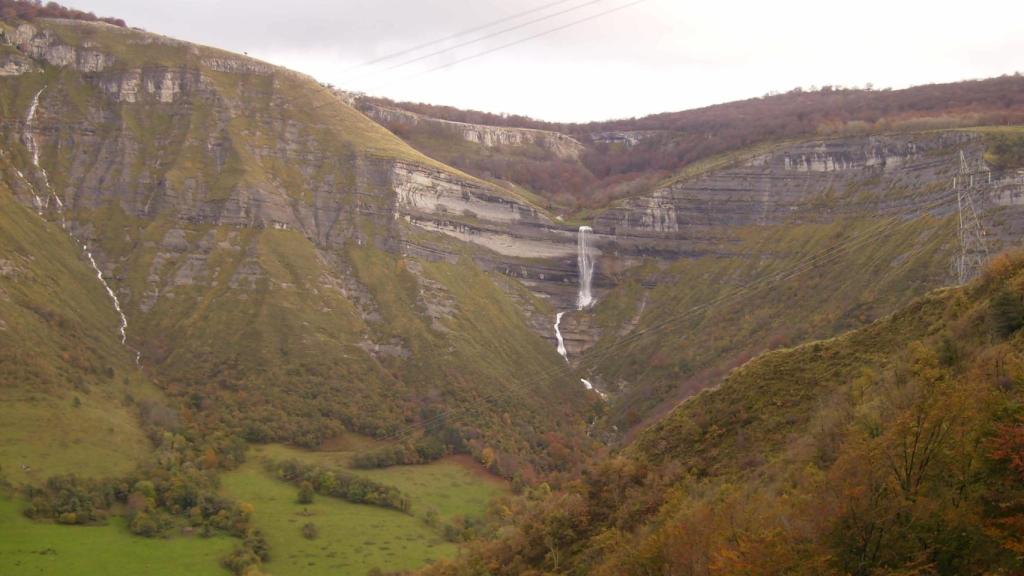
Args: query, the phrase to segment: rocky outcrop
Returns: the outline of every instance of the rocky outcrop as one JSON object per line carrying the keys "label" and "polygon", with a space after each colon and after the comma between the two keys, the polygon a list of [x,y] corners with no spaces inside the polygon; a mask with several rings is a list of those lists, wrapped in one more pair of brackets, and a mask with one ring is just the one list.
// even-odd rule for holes
{"label": "rocky outcrop", "polygon": [[652,130],[636,130],[632,131],[610,131],[593,133],[589,135],[591,140],[595,142],[610,144],[619,144],[631,147],[647,139],[669,133]]}
{"label": "rocky outcrop", "polygon": [[595,220],[595,231],[613,236],[688,239],[701,230],[756,225],[760,226],[814,221],[823,222],[854,213],[871,213],[882,215],[905,212],[910,213],[947,192],[941,186],[929,191],[919,190],[923,183],[945,182],[952,166],[952,152],[967,146],[975,156],[980,156],[981,150],[970,133],[951,133],[927,135],[855,138],[794,144],[738,162],[734,165],[663,186],[649,194],[629,199],[606,211]]}
{"label": "rocky outcrop", "polygon": [[385,107],[354,98],[358,108],[370,117],[383,124],[429,125],[438,129],[458,134],[461,139],[490,148],[506,146],[518,146],[535,145],[548,151],[560,158],[574,160],[578,158],[584,147],[580,142],[567,135],[552,131],[473,124],[438,119],[395,108]]}
{"label": "rocky outcrop", "polygon": [[185,92],[195,90],[206,81],[198,70],[180,69],[149,68],[145,69],[135,69],[117,73],[103,74],[93,80],[114,102],[135,103],[147,99],[166,104],[173,103]]}
{"label": "rocky outcrop", "polygon": [[236,74],[250,74],[264,76],[272,75],[276,68],[269,64],[252,59],[248,59],[221,57],[210,57],[202,59],[202,64],[211,70]]}
{"label": "rocky outcrop", "polygon": [[[392,164],[391,187],[395,192],[395,216],[417,230],[440,234],[478,248],[473,255],[481,266],[516,278],[542,297],[554,299],[556,306],[568,306],[573,299],[577,279],[576,262],[576,228],[567,226],[549,218],[538,209],[482,182],[455,174],[417,164],[399,162]],[[420,235],[409,235],[405,244],[407,250],[424,257],[454,259],[450,247]]]}
{"label": "rocky outcrop", "polygon": [[539,213],[535,208],[496,192],[492,186],[456,176],[448,172],[398,161],[392,165],[392,186],[397,196],[398,207],[409,212],[425,212],[433,214],[459,216],[493,222],[510,223],[522,220],[537,221]]}
{"label": "rocky outcrop", "polygon": [[39,67],[29,58],[19,54],[0,53],[0,77],[7,76],[18,76],[27,73],[35,72],[39,71]]}
{"label": "rocky outcrop", "polygon": [[42,61],[54,66],[69,67],[81,72],[99,72],[110,67],[115,61],[114,57],[103,52],[85,47],[77,47],[66,44],[54,33],[48,29],[39,29],[29,24],[22,24],[16,30],[13,36],[13,42],[21,51],[31,58]]}
{"label": "rocky outcrop", "polygon": [[[418,156],[371,153],[294,119],[294,103],[285,100],[274,87],[298,77],[258,61],[175,45],[181,52],[167,62],[130,65],[100,51],[96,45],[68,46],[50,31],[22,25],[13,40],[23,52],[10,60],[22,67],[66,66],[83,72],[81,81],[98,89],[100,97],[72,106],[59,89],[42,92],[36,134],[43,156],[71,211],[96,211],[113,205],[139,220],[175,219],[160,240],[148,239],[157,255],[149,264],[147,287],[132,302],[145,311],[182,288],[206,281],[213,272],[207,258],[225,240],[184,238],[185,225],[271,230],[304,236],[325,251],[370,243],[396,254],[454,261],[469,254],[482,268],[512,277],[555,310],[574,309],[577,283],[577,230],[580,223],[592,226],[596,268],[594,287],[599,302],[622,273],[647,260],[664,265],[685,257],[772,258],[772,246],[755,255],[736,248],[741,235],[756,227],[832,222],[849,216],[910,217],[927,212],[941,216],[954,209],[946,184],[957,167],[956,154],[962,147],[977,161],[983,149],[976,137],[965,131],[879,137],[855,137],[787,144],[707,172],[668,183],[610,207],[582,222],[567,225],[516,195]],[[376,107],[370,113],[383,121],[428,122],[484,146],[538,144],[563,157],[576,157],[581,145],[562,134],[438,121],[396,109]],[[1016,234],[1023,193],[1009,184],[980,199],[984,212],[1004,211],[1002,236]],[[439,288],[420,278],[426,289],[419,302],[439,332],[452,309]],[[366,318],[375,318],[374,306],[340,270],[336,278],[324,278],[322,284],[344,292]],[[569,315],[565,324],[569,350],[579,353],[594,342],[590,325]],[[130,126],[118,108],[143,102],[159,103],[160,117],[146,125]],[[230,283],[239,289],[262,281],[260,262],[245,254]],[[241,91],[221,90],[226,74],[260,76]],[[530,322],[536,331],[550,337],[548,311],[534,311]],[[368,343],[374,354],[391,355],[391,342]],[[14,119],[6,140],[17,143],[24,128]],[[632,144],[651,134],[607,134]],[[352,111],[352,123],[367,120]]]}

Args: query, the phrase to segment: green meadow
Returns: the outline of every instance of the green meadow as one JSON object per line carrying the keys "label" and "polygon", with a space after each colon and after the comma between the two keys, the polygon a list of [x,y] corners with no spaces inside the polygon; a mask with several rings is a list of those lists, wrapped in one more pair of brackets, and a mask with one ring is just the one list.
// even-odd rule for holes
{"label": "green meadow", "polygon": [[349,468],[349,459],[356,453],[353,448],[366,448],[368,440],[357,437],[339,451],[308,451],[277,444],[256,447],[250,454],[250,459],[257,461],[267,457],[274,460],[296,459],[307,463],[336,468],[346,468],[350,473],[398,488],[412,499],[412,514],[420,516],[432,508],[441,520],[449,520],[457,516],[470,517],[482,515],[491,500],[508,492],[507,482],[488,473],[468,456],[451,456],[429,464],[366,470]]}
{"label": "green meadow", "polygon": [[[222,485],[225,495],[254,505],[253,524],[264,533],[271,548],[271,557],[264,570],[276,576],[334,574],[364,574],[374,568],[385,570],[405,570],[419,567],[439,558],[454,556],[456,546],[443,540],[438,532],[416,517],[380,507],[353,504],[340,499],[316,496],[311,504],[298,504],[296,487],[271,477],[254,458],[239,469],[223,476]],[[316,526],[317,536],[311,539],[303,535],[303,528],[308,522]]]}
{"label": "green meadow", "polygon": [[224,576],[230,574],[218,562],[237,544],[234,539],[226,537],[201,538],[197,536],[150,539],[131,535],[120,518],[112,519],[107,526],[70,526],[32,521],[20,514],[23,503],[0,495],[0,574],[8,576],[68,574],[80,576],[122,574],[155,576],[187,574],[191,576]]}
{"label": "green meadow", "polygon": [[[508,492],[507,483],[488,474],[468,457],[449,457],[430,464],[374,470],[352,470],[348,471],[398,488],[410,496],[414,506],[411,514],[317,495],[311,504],[298,504],[296,487],[277,479],[263,469],[262,460],[291,458],[328,467],[348,469],[350,456],[379,445],[372,440],[348,434],[329,451],[308,451],[277,444],[252,447],[246,464],[221,476],[221,488],[225,496],[254,505],[253,526],[264,532],[271,549],[271,560],[263,566],[265,572],[276,576],[334,574],[365,574],[375,568],[387,571],[413,570],[437,559],[454,557],[458,546],[443,539],[440,524],[458,517],[481,517],[491,500]],[[229,574],[219,563],[240,541],[224,536],[209,538],[179,536],[151,539],[132,535],[118,516],[104,526],[69,526],[33,521],[20,514],[26,502],[0,495],[0,575],[67,574],[187,574],[197,576]],[[428,510],[436,513],[439,523],[431,527],[423,518]],[[317,533],[312,539],[302,533],[304,525],[313,524]]]}

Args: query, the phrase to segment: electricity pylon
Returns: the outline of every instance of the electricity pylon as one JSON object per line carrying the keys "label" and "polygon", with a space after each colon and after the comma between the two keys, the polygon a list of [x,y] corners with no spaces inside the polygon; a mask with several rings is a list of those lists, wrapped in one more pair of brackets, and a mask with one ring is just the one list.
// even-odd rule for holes
{"label": "electricity pylon", "polygon": [[982,165],[983,170],[971,171],[963,151],[960,150],[960,170],[953,180],[953,187],[957,194],[959,225],[959,236],[960,252],[956,260],[956,271],[959,283],[964,284],[976,275],[989,257],[988,247],[985,241],[985,233],[978,218],[973,199],[975,189],[991,182],[991,173]]}

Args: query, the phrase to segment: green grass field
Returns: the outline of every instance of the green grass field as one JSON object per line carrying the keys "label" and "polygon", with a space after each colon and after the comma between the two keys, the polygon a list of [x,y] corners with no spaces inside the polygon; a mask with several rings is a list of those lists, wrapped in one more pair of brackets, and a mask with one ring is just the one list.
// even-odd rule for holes
{"label": "green grass field", "polygon": [[71,473],[84,477],[111,477],[130,472],[151,450],[151,445],[139,429],[136,416],[103,394],[95,391],[90,395],[78,394],[81,406],[72,407],[73,394],[66,397],[24,399],[6,390],[0,396],[0,465],[6,478],[13,483],[41,484],[50,476]]}
{"label": "green grass field", "polygon": [[[352,504],[339,499],[317,496],[311,505],[298,504],[296,487],[274,478],[264,471],[255,454],[239,469],[223,476],[222,485],[225,495],[253,504],[255,508],[253,519],[255,526],[263,531],[271,548],[271,559],[265,566],[265,571],[276,576],[334,574],[364,574],[374,568],[391,571],[417,568],[439,558],[454,556],[457,546],[443,541],[439,533],[415,517],[379,507]],[[302,526],[313,522],[319,533],[315,539],[306,539],[302,533]]]}
{"label": "green grass field", "polygon": [[133,364],[132,355],[117,338],[118,318],[102,286],[79,249],[56,224],[46,222],[18,203],[4,184],[0,182],[0,468],[8,480],[15,484],[40,482],[53,475],[69,473],[93,477],[118,475],[131,469],[150,452],[151,447],[138,422],[135,408],[125,401],[125,397],[160,400],[160,393]]}
{"label": "green grass field", "polygon": [[[358,435],[346,435],[342,441],[332,443],[332,451],[305,451],[281,445],[254,446],[248,462],[239,469],[221,476],[224,495],[254,505],[253,525],[263,531],[271,547],[272,556],[264,571],[277,576],[331,574],[364,574],[376,567],[386,571],[415,569],[437,559],[455,556],[457,546],[442,539],[440,528],[430,526],[422,519],[426,511],[435,510],[443,523],[459,516],[482,516],[490,500],[509,491],[506,482],[490,475],[467,457],[450,457],[423,466],[402,466],[379,470],[350,470],[356,474],[398,487],[413,499],[413,515],[372,506],[352,504],[339,499],[317,496],[311,505],[297,504],[297,488],[272,477],[263,468],[261,460],[293,458],[329,467],[346,468],[352,455],[381,445]],[[25,503],[0,495],[0,575],[30,574],[188,574],[192,576],[228,574],[219,563],[240,541],[228,537],[149,539],[131,535],[121,518],[114,518],[106,526],[66,526],[29,520],[20,513]],[[313,522],[319,533],[314,540],[302,535],[302,526]]]}
{"label": "green grass field", "polygon": [[219,560],[233,548],[237,541],[227,537],[202,538],[193,536],[164,539],[148,539],[132,535],[120,519],[115,519],[105,526],[68,526],[32,521],[20,514],[22,503],[0,495],[0,574],[7,576],[66,574],[79,576],[100,575],[126,575],[169,576],[186,574],[190,576],[225,575],[230,573],[220,566]]}
{"label": "green grass field", "polygon": [[[491,500],[508,492],[508,486],[506,482],[486,472],[481,466],[465,456],[451,456],[426,465],[404,466],[368,470],[348,469],[352,473],[385,484],[397,487],[411,498],[413,514],[419,516],[431,509],[435,510],[441,520],[449,520],[457,516],[471,517],[481,515]],[[347,468],[350,459],[357,449],[366,447],[367,440],[349,433],[345,437],[351,444],[336,451],[313,451],[301,450],[277,444],[257,447],[250,453],[250,459],[257,460],[267,457],[275,460],[294,459],[327,467]]]}

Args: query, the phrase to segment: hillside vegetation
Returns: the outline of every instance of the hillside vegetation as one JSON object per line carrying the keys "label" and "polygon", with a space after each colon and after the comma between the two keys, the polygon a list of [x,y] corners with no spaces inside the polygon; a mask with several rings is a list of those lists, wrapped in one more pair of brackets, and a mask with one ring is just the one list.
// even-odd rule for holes
{"label": "hillside vegetation", "polygon": [[[573,126],[369,99],[338,93],[306,76],[247,57],[131,29],[62,6],[0,0],[0,350],[0,572],[188,572],[235,575],[373,573],[422,569],[429,574],[1011,574],[1024,572],[1024,255],[1001,256],[967,288],[944,289],[958,245],[957,197],[949,186],[962,160],[995,168],[991,189],[977,195],[977,205],[991,251],[1017,246],[1024,222],[1016,172],[1024,161],[1024,84],[1019,76],[891,91],[825,88],[640,119]],[[591,308],[575,306],[588,254],[596,265]],[[568,354],[556,352],[553,322],[558,314]],[[501,132],[455,122],[489,122]]]}
{"label": "hillside vegetation", "polygon": [[[581,416],[590,402],[560,384],[574,381],[552,349],[527,328],[523,316],[493,279],[468,260],[455,265],[419,261],[401,254],[403,227],[392,215],[395,193],[388,187],[392,162],[404,161],[469,181],[473,180],[417,152],[305,76],[222,51],[101,24],[37,19],[31,28],[8,26],[8,38],[29,34],[44,48],[16,45],[39,59],[40,71],[0,80],[0,107],[5,117],[24,118],[37,94],[40,170],[31,164],[21,121],[5,124],[4,135],[14,165],[6,177],[24,200],[49,183],[68,208],[49,203],[46,216],[52,223],[67,219],[69,233],[93,246],[99,263],[120,295],[129,321],[128,340],[187,421],[216,426],[254,442],[283,441],[311,447],[346,430],[381,436],[415,436],[423,432],[444,438],[442,449],[479,454],[486,448],[504,455],[496,469],[510,478],[520,471],[519,461],[541,470],[570,465],[542,455],[545,433],[581,444]],[[99,54],[102,71],[49,64],[59,48]],[[519,368],[527,364],[560,378],[535,379]],[[434,306],[452,310],[438,321]]]}
{"label": "hillside vegetation", "polygon": [[[0,22],[0,57],[19,71],[0,82],[0,356],[0,486],[4,527],[16,532],[30,517],[33,528],[0,552],[28,570],[41,566],[36,551],[66,570],[93,570],[121,546],[131,555],[193,553],[207,563],[199,572],[251,574],[266,565],[305,574],[305,554],[326,559],[325,542],[373,532],[379,536],[377,554],[347,547],[346,559],[356,570],[413,568],[454,552],[454,543],[475,533],[463,512],[479,515],[492,493],[482,487],[467,506],[454,509],[403,476],[413,499],[387,482],[388,469],[363,472],[307,470],[299,486],[265,471],[260,461],[245,461],[248,443],[284,442],[315,449],[358,431],[377,437],[388,451],[421,465],[458,452],[487,466],[477,471],[524,482],[575,468],[594,449],[583,424],[595,397],[583,393],[563,360],[528,325],[503,278],[478,266],[461,246],[451,259],[422,259],[403,253],[407,224],[397,217],[391,170],[396,161],[477,187],[482,183],[422,155],[304,76],[234,54],[106,24],[42,18]],[[304,490],[303,481],[313,484],[326,519],[304,534],[301,507],[280,498]],[[97,274],[109,284],[127,318],[127,341],[122,344],[114,304]],[[82,558],[82,543],[90,532],[99,536],[95,558]],[[60,559],[30,542],[51,538]],[[97,273],[80,247],[85,243],[95,257]]]}
{"label": "hillside vegetation", "polygon": [[592,468],[578,485],[534,503],[523,500],[501,538],[479,545],[462,561],[433,568],[429,574],[736,574],[983,574],[1008,574],[1020,572],[1024,498],[1021,460],[1024,425],[1024,255],[999,256],[978,281],[964,288],[940,290],[867,327],[836,338],[764,354],[733,371],[718,387],[690,398],[618,456]]}
{"label": "hillside vegetation", "polygon": [[133,362],[133,354],[122,346],[117,333],[118,319],[103,288],[80,250],[54,223],[47,222],[16,202],[5,184],[0,181],[0,472],[13,481],[40,481],[54,475],[73,473],[89,476],[102,476],[128,471],[151,450],[138,421],[137,405],[159,405],[161,396]]}
{"label": "hillside vegetation", "polygon": [[98,17],[93,13],[65,7],[55,2],[48,2],[44,4],[38,1],[26,0],[0,0],[0,17],[7,21],[20,20],[33,20],[37,18],[57,18],[79,20],[92,22],[97,21],[121,27],[126,27],[124,20],[118,18],[104,17]]}
{"label": "hillside vegetation", "polygon": [[[726,257],[714,254],[692,259],[681,259],[662,267],[641,267],[623,273],[619,283],[596,308],[594,320],[602,329],[602,337],[581,359],[582,369],[610,388],[622,383],[609,411],[612,422],[625,429],[640,428],[660,418],[679,401],[713,384],[734,367],[765,351],[838,334],[868,324],[935,286],[945,285],[955,237],[953,218],[927,215],[894,222],[849,217],[830,223],[743,228],[730,248],[738,256]],[[742,254],[771,254],[761,260]],[[629,322],[636,324],[628,332],[619,328]]]}

